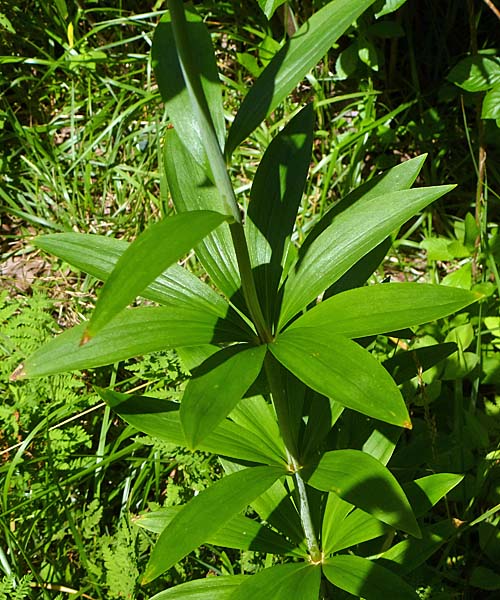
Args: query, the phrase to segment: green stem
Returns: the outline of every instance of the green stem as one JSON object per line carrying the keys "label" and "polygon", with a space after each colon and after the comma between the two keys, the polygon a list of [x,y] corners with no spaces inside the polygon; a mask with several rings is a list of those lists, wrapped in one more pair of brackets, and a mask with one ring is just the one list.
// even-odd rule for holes
{"label": "green stem", "polygon": [[206,152],[215,184],[223,200],[227,212],[233,219],[230,229],[240,272],[242,289],[249,312],[261,341],[265,343],[272,341],[273,337],[264,317],[260,304],[251,267],[251,263],[239,208],[227,170],[225,160],[216,135],[210,112],[195,63],[191,53],[183,5],[182,0],[169,0],[168,5],[171,15],[173,32],[181,68],[194,111],[200,124],[202,142]]}
{"label": "green stem", "polygon": [[293,433],[293,429],[291,425],[285,386],[282,367],[269,352],[265,360],[265,368],[277,416],[278,424],[286,449],[289,466],[294,476],[297,494],[299,499],[299,513],[310,557],[312,561],[316,563],[321,561],[322,555],[317,539],[312,519],[305,483],[300,472],[301,467],[298,456],[297,442]]}

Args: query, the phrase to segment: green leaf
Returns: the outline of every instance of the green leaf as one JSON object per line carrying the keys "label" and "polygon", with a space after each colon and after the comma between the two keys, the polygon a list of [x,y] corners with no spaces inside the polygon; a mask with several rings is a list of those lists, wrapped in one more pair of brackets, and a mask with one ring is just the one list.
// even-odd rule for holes
{"label": "green leaf", "polygon": [[[168,130],[165,140],[165,157],[164,164],[169,187],[174,205],[178,212],[183,212],[197,210],[213,210],[224,213],[224,204],[217,189],[207,177],[205,172],[195,161],[184,147],[174,130]],[[241,295],[233,299],[241,284],[236,257],[228,224],[224,223],[201,241],[196,247],[196,253],[207,272],[218,288],[241,308],[246,307]]]}
{"label": "green leaf", "polygon": [[273,344],[269,344],[269,349],[279,361],[297,377],[313,389],[346,407],[388,423],[404,427],[411,427],[409,416],[400,392],[387,372],[371,354],[354,342],[342,336],[332,335],[319,328],[301,328],[291,329],[280,335]]}
{"label": "green leaf", "polygon": [[353,505],[341,499],[337,494],[329,493],[327,499],[322,521],[321,531],[322,549],[326,557],[332,553],[332,549],[337,538],[337,532],[345,518],[353,510]]}
{"label": "green leaf", "polygon": [[500,590],[500,574],[488,568],[481,566],[476,566],[472,572],[470,579],[470,585],[479,589],[492,591],[495,590]]}
{"label": "green leaf", "polygon": [[260,600],[268,599],[277,600],[318,600],[321,577],[321,571],[320,566],[301,563],[278,565],[265,569],[245,581],[231,596],[231,600],[247,600],[251,599]]}
{"label": "green leaf", "polygon": [[500,83],[498,83],[486,94],[483,101],[481,117],[483,119],[500,119]]}
{"label": "green leaf", "polygon": [[209,358],[193,372],[193,377],[189,380],[183,396],[180,413],[181,421],[186,438],[190,447],[194,448],[227,416],[240,400],[257,377],[262,367],[266,351],[266,345],[257,347],[237,345],[223,349]]}
{"label": "green leaf", "polygon": [[280,321],[280,326],[284,325],[299,311],[342,276],[347,270],[411,217],[432,202],[453,188],[453,186],[438,186],[386,193],[382,196],[373,196],[373,191],[369,192],[353,203],[342,206],[342,202],[326,215],[331,222],[325,227],[327,221],[320,221],[318,228],[321,233],[315,228],[308,237],[300,251],[295,268],[291,270],[285,283]]}
{"label": "green leaf", "polygon": [[[251,506],[263,521],[271,525],[298,545],[303,545],[304,539],[304,534],[299,515],[295,505],[291,498],[291,493],[289,488],[285,486],[283,482],[278,480],[267,490],[257,498],[251,502]],[[222,459],[221,463],[226,473],[232,473],[240,471],[244,468],[241,464]],[[306,549],[304,554],[308,556]]]}
{"label": "green leaf", "polygon": [[475,92],[484,91],[500,83],[500,59],[494,56],[489,56],[481,54],[462,59],[450,72],[447,79],[456,85],[469,92]]}
{"label": "green leaf", "polygon": [[114,269],[103,286],[85,333],[86,340],[94,336],[113,318],[142,292],[146,286],[157,278],[164,270],[182,257],[197,243],[226,219],[224,215],[211,211],[195,211],[173,216],[151,226],[140,235],[127,249],[119,259]]}
{"label": "green leaf", "polygon": [[324,56],[336,41],[365,10],[372,4],[374,0],[333,0],[306,21],[275,56],[257,80],[245,98],[237,114],[230,130],[226,146],[226,156],[231,155],[234,150],[261,122],[270,112],[276,108],[304,77]]}
{"label": "green leaf", "polygon": [[336,586],[357,597],[361,597],[367,600],[386,600],[390,598],[394,600],[418,600],[419,596],[401,578],[390,571],[364,558],[351,555],[339,555],[326,560],[323,566],[323,571],[327,579]]}
{"label": "green leaf", "polygon": [[325,453],[316,464],[304,468],[304,476],[310,485],[322,491],[334,492],[344,500],[363,510],[384,523],[407,532],[416,537],[420,537],[420,531],[409,503],[401,487],[389,470],[373,457],[358,450],[337,450]]}
{"label": "green leaf", "polygon": [[[242,515],[236,515],[211,536],[206,542],[218,546],[229,548],[284,555],[293,553],[295,547],[282,536],[261,523]],[[133,519],[134,524],[154,533],[160,534],[182,508],[177,506],[145,513]]]}
{"label": "green leaf", "polygon": [[395,11],[405,4],[407,0],[379,0],[375,5],[374,10],[375,8],[375,16],[377,19],[383,16],[391,13]]}
{"label": "green leaf", "polygon": [[172,567],[180,560],[207,540],[234,516],[241,512],[257,497],[268,489],[277,479],[285,474],[285,470],[277,467],[252,467],[227,476],[220,480],[191,499],[175,517],[161,534],[154,548],[142,579],[143,584],[151,581]]}
{"label": "green leaf", "polygon": [[[125,421],[148,435],[178,446],[184,447],[188,446],[181,426],[179,412],[180,405],[174,402],[142,396],[136,396],[97,388],[98,392],[104,401]],[[267,464],[274,464],[283,465],[287,464],[284,448],[278,451],[266,444],[252,431],[226,418],[200,445],[200,450],[237,459]]]}
{"label": "green leaf", "polygon": [[403,488],[408,498],[417,518],[424,515],[441,499],[463,480],[463,476],[449,473],[440,473],[427,476],[405,484]]}
{"label": "green leaf", "polygon": [[270,19],[278,7],[285,3],[288,0],[258,0],[258,2],[267,19]]}
{"label": "green leaf", "polygon": [[411,572],[426,561],[432,555],[449,539],[457,532],[457,529],[451,520],[445,520],[428,527],[422,528],[422,539],[409,538],[395,545],[381,555],[378,561],[381,565],[385,565],[389,568],[403,575]]}
{"label": "green leaf", "polygon": [[233,593],[248,577],[243,575],[234,575],[232,576],[212,576],[199,580],[195,580],[187,582],[161,592],[149,599],[151,600],[215,600],[230,600]]}
{"label": "green leaf", "polygon": [[[328,553],[333,553],[382,536],[393,530],[387,525],[375,518],[371,515],[359,509],[354,509],[343,521],[337,524],[328,549]],[[325,544],[324,549],[327,553],[327,545]]]}
{"label": "green leaf", "polygon": [[273,140],[267,149],[258,167],[252,187],[246,222],[246,233],[254,276],[264,312],[269,322],[274,322],[276,297],[290,240],[301,199],[311,157],[313,122],[314,115],[312,105],[308,105],[297,114],[290,122]]}
{"label": "green leaf", "polygon": [[114,363],[118,361],[156,351],[185,346],[235,341],[242,338],[241,332],[230,322],[206,312],[169,307],[141,307],[123,311],[94,338],[84,345],[79,345],[87,323],[73,327],[52,340],[29,357],[24,364],[23,372],[17,376],[36,377],[73,370],[92,368]]}
{"label": "green leaf", "polygon": [[[192,107],[190,97],[184,79],[178,57],[171,20],[170,12],[164,15],[155,29],[152,48],[152,61],[160,92],[165,103],[168,115],[183,143],[198,164],[202,165],[206,171],[208,164],[206,153],[201,140],[200,123]],[[220,83],[210,35],[203,21],[192,6],[186,5],[185,12],[188,39],[193,52],[196,56],[196,64],[220,147],[223,148],[225,137],[225,126]]]}
{"label": "green leaf", "polygon": [[[62,259],[71,265],[101,280],[106,280],[123,254],[129,246],[128,242],[121,240],[99,235],[75,233],[61,233],[44,235],[36,238],[33,243],[38,247]],[[227,302],[209,286],[205,284],[187,270],[177,265],[172,265],[159,276],[141,292],[141,296],[165,305],[181,306],[209,311],[220,316],[224,317],[228,311]]]}
{"label": "green leaf", "polygon": [[288,331],[309,328],[320,328],[330,335],[341,335],[351,338],[357,338],[394,331],[432,321],[449,315],[477,301],[481,295],[463,289],[429,284],[407,283],[386,283],[347,290],[318,304],[298,319],[289,327]]}

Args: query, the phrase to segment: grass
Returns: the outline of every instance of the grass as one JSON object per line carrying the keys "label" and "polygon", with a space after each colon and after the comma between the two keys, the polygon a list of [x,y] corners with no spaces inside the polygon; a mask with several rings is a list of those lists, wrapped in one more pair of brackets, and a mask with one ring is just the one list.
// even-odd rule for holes
{"label": "grass", "polygon": [[[12,29],[3,24],[0,85],[0,198],[4,291],[0,297],[0,390],[4,400],[0,409],[0,565],[6,576],[0,584],[0,598],[148,598],[155,589],[136,590],[135,577],[145,564],[154,537],[133,525],[133,514],[186,499],[217,476],[219,467],[212,458],[198,453],[193,455],[146,438],[116,420],[98,401],[91,385],[113,386],[121,391],[140,390],[159,397],[179,397],[184,382],[183,369],[174,353],[154,356],[90,373],[12,384],[7,377],[19,360],[58,330],[87,315],[95,297],[96,283],[45,257],[34,275],[19,269],[41,259],[29,241],[37,233],[72,230],[132,238],[149,222],[171,213],[168,193],[159,162],[161,141],[168,122],[157,93],[149,56],[153,28],[165,6],[154,2],[149,13],[132,1],[118,8],[63,2],[0,6]],[[334,60],[326,59],[297,93],[240,147],[230,168],[242,203],[246,203],[258,159],[273,136],[307,98],[315,101],[317,116],[316,142],[309,186],[304,196],[297,238],[302,239],[317,219],[342,196],[380,170],[422,152],[430,152],[421,184],[457,182],[459,186],[439,207],[422,215],[400,234],[377,278],[440,281],[475,260],[480,266],[473,278],[491,297],[468,323],[459,317],[439,327],[427,326],[422,331],[429,344],[463,334],[462,352],[422,379],[412,381],[404,394],[415,402],[415,432],[404,440],[394,460],[394,468],[407,476],[422,469],[422,450],[427,449],[425,468],[467,472],[466,483],[448,502],[458,519],[479,523],[453,538],[436,560],[421,571],[422,598],[432,598],[495,593],[469,586],[478,565],[495,572],[499,563],[497,527],[500,490],[498,434],[500,430],[498,332],[490,318],[497,318],[500,287],[498,271],[499,128],[487,127],[487,174],[478,222],[480,251],[464,237],[467,213],[476,218],[479,137],[475,100],[464,97],[445,80],[450,68],[470,49],[468,16],[452,2],[409,2],[396,17],[407,37],[372,40],[387,66],[377,73],[364,64],[347,81],[336,78]],[[214,35],[225,77],[225,104],[229,121],[252,77],[240,52],[264,61],[283,34],[278,18],[269,24],[253,6],[205,1],[201,7]],[[237,553],[208,547],[174,568],[165,583],[176,583],[205,574],[207,566],[217,572],[254,572],[266,559],[254,553]],[[477,37],[481,48],[492,47],[498,23],[486,7],[477,7]],[[378,341],[376,351],[388,357],[394,349],[391,340]],[[356,41],[360,31],[354,27],[337,52]],[[300,16],[310,9],[309,3],[292,3]],[[461,257],[456,244],[466,245]]]}

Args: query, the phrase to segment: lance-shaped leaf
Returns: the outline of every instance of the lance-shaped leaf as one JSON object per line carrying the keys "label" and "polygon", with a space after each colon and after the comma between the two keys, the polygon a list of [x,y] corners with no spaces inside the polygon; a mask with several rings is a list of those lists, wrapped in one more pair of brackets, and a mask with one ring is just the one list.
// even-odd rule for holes
{"label": "lance-shaped leaf", "polygon": [[392,528],[364,511],[355,508],[341,523],[332,524],[331,535],[330,539],[324,541],[324,550],[329,553],[333,553],[382,536],[393,530]]}
{"label": "lance-shaped leaf", "polygon": [[318,600],[321,577],[321,570],[319,566],[305,563],[290,564],[278,565],[265,569],[242,583],[231,596],[231,600],[267,599],[280,600]]}
{"label": "lance-shaped leaf", "polygon": [[457,350],[457,345],[452,342],[445,343],[399,352],[390,358],[384,361],[383,365],[393,378],[398,385],[407,381],[418,375],[419,371],[424,372],[440,362]]}
{"label": "lance-shaped leaf", "polygon": [[[101,280],[105,281],[113,270],[117,262],[129,246],[129,242],[100,235],[72,233],[49,234],[38,237],[33,241],[36,246],[62,259],[71,265]],[[231,317],[228,313],[229,308],[227,302],[208,285],[204,283],[189,271],[175,264],[168,268],[142,291],[139,295],[164,305],[179,306],[209,311],[222,317],[226,316]],[[232,317],[237,318],[235,312]]]}
{"label": "lance-shaped leaf", "polygon": [[230,600],[233,593],[242,582],[249,578],[248,576],[240,575],[232,576],[213,576],[198,580],[193,580],[163,591],[150,598],[150,600],[215,600]]}
{"label": "lance-shaped leaf", "polygon": [[226,219],[224,215],[211,211],[194,211],[187,213],[175,215],[151,226],[140,235],[127,249],[118,260],[114,269],[107,279],[102,289],[97,303],[85,332],[85,341],[93,336],[143,291],[145,287],[153,281],[167,268],[183,256],[196,244]]}
{"label": "lance-shaped leaf", "polygon": [[[179,411],[180,405],[175,402],[142,396],[137,396],[96,388],[102,399],[125,421],[146,434],[172,444],[183,447],[188,446],[180,421]],[[276,444],[272,447],[262,441],[260,437],[250,430],[226,418],[199,445],[200,450],[245,461],[268,464],[287,465],[286,452],[281,442],[281,448],[275,449]]]}
{"label": "lance-shaped leaf", "polygon": [[266,351],[266,346],[251,347],[239,345],[226,348],[211,356],[196,369],[186,387],[181,404],[180,416],[186,439],[191,448],[195,448],[233,409],[257,377],[262,367]]}
{"label": "lance-shaped leaf", "polygon": [[[282,536],[266,526],[254,520],[242,515],[237,515],[233,517],[208,539],[206,543],[229,548],[284,555],[293,554],[294,546]],[[183,507],[175,506],[145,513],[133,519],[134,524],[154,533],[160,534]]]}
{"label": "lance-shaped leaf", "polygon": [[[164,15],[155,29],[152,48],[152,62],[161,95],[165,103],[168,115],[184,144],[196,161],[206,169],[208,164],[206,153],[203,147],[199,121],[192,107],[178,58],[170,12]],[[185,10],[187,36],[193,53],[196,57],[196,65],[220,147],[223,148],[225,137],[225,126],[220,83],[210,35],[204,23],[193,7],[186,5]]]}
{"label": "lance-shaped leaf", "polygon": [[402,574],[410,573],[430,557],[448,540],[458,533],[457,526],[451,519],[439,522],[433,525],[422,529],[422,539],[409,538],[393,546],[381,555],[377,562],[382,565],[386,566],[392,570]]}
{"label": "lance-shaped leaf", "polygon": [[302,195],[311,157],[313,122],[313,115],[312,105],[308,105],[292,119],[288,125],[276,136],[267,149],[258,168],[253,182],[247,215],[246,230],[250,256],[257,287],[265,315],[270,323],[274,318],[276,296],[286,258],[286,254]]}
{"label": "lance-shaped leaf", "polygon": [[278,7],[282,5],[287,0],[258,0],[260,6],[262,10],[268,19],[270,19]]}
{"label": "lance-shaped leaf", "polygon": [[285,470],[277,467],[252,467],[227,476],[220,480],[190,500],[163,531],[156,543],[142,579],[142,584],[153,580],[207,540],[234,516],[241,512],[257,497],[272,485],[277,479],[285,474]]}
{"label": "lance-shaped leaf", "polygon": [[308,237],[300,251],[297,263],[290,271],[284,286],[280,325],[285,325],[292,317],[337,280],[360,259],[415,214],[453,188],[453,186],[438,186],[393,192],[374,197],[370,194],[365,195],[349,206],[344,206],[342,201],[334,213],[331,223],[318,236],[313,229],[314,238],[310,242]]}
{"label": "lance-shaped leaf", "polygon": [[[165,167],[167,179],[173,202],[177,212],[183,212],[197,210],[213,210],[224,213],[224,204],[217,189],[207,177],[205,172],[196,162],[185,148],[174,130],[168,130],[165,140]],[[196,247],[196,253],[210,277],[219,289],[242,309],[246,305],[241,294],[234,297],[241,285],[236,256],[228,224],[224,223],[201,241]]]}
{"label": "lance-shaped leaf", "polygon": [[317,463],[304,468],[303,472],[308,484],[322,491],[334,492],[343,499],[389,525],[407,532],[416,537],[420,537],[420,531],[411,507],[401,487],[389,470],[373,457],[358,450],[338,450],[325,453]]}
{"label": "lance-shaped leaf", "polygon": [[79,343],[86,328],[86,323],[73,327],[52,340],[33,354],[13,373],[12,378],[43,376],[66,371],[98,367],[155,351],[185,346],[234,341],[241,337],[241,331],[233,323],[206,312],[169,307],[142,307],[123,311],[94,338],[83,346]]}
{"label": "lance-shaped leaf", "polygon": [[409,499],[415,514],[418,517],[425,515],[434,505],[462,481],[464,476],[450,473],[436,473],[405,484],[403,487]]}
{"label": "lance-shaped leaf", "polygon": [[396,600],[418,600],[419,597],[409,585],[397,575],[373,562],[361,557],[350,555],[340,555],[327,559],[323,565],[323,572],[327,579],[337,587],[357,597],[361,597],[367,600],[385,600],[389,598]]}
{"label": "lance-shaped leaf", "polygon": [[324,56],[336,41],[369,6],[373,4],[374,0],[333,0],[307,20],[274,57],[247,94],[237,114],[230,130],[225,152],[229,156],[234,150],[261,122],[300,82],[303,78]]}
{"label": "lance-shaped leaf", "polygon": [[351,338],[356,338],[389,332],[429,322],[449,315],[477,301],[482,295],[466,290],[446,286],[412,283],[387,283],[352,289],[336,295],[318,304],[294,322],[289,329],[294,330],[301,328],[320,328],[330,335],[341,335]]}
{"label": "lance-shaped leaf", "polygon": [[320,327],[291,329],[278,336],[275,342],[267,346],[276,358],[299,379],[318,392],[334,400],[343,406],[388,423],[404,427],[411,428],[409,416],[403,399],[395,383],[387,372],[371,354],[354,342],[342,336],[330,335]]}

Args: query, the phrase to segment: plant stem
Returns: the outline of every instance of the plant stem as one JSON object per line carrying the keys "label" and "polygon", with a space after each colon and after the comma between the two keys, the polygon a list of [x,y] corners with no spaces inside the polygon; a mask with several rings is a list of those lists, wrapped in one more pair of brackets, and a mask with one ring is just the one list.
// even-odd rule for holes
{"label": "plant stem", "polygon": [[227,170],[222,150],[218,142],[210,112],[200,79],[198,70],[191,54],[186,22],[182,0],[169,0],[168,5],[171,14],[172,26],[180,65],[193,108],[199,121],[202,140],[212,172],[213,179],[226,207],[227,214],[232,216],[233,222],[229,225],[240,272],[242,289],[248,309],[260,339],[264,344],[273,340],[270,329],[265,320],[259,300],[252,271],[250,258],[239,208]]}
{"label": "plant stem", "polygon": [[277,416],[278,424],[285,446],[290,469],[293,473],[299,501],[299,513],[311,561],[315,563],[321,562],[322,556],[314,528],[305,483],[300,472],[301,467],[298,456],[297,442],[293,434],[293,430],[291,426],[282,367],[269,352],[265,360],[265,368]]}

